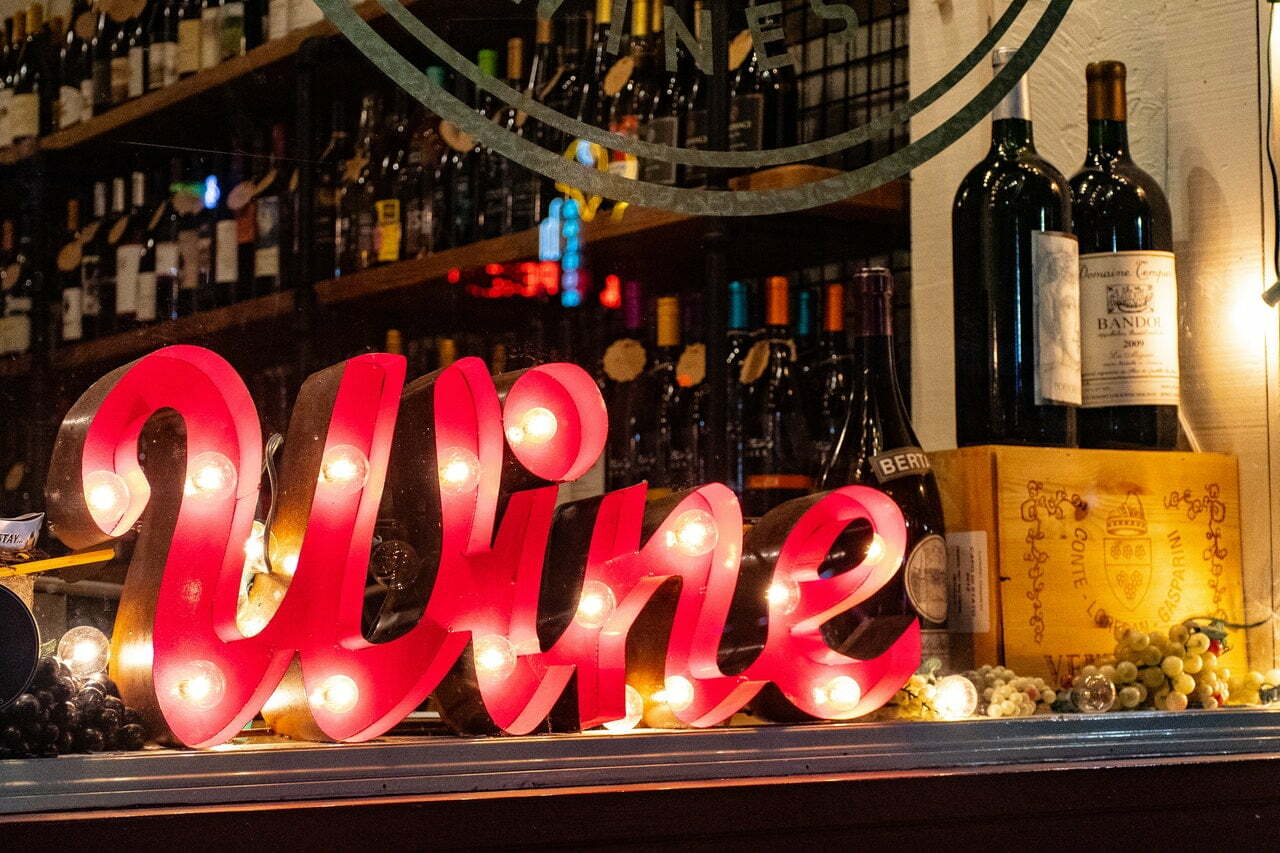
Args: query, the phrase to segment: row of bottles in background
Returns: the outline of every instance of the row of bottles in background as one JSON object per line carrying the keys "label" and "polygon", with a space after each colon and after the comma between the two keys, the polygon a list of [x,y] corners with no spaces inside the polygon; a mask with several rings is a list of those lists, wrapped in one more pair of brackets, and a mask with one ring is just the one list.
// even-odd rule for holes
{"label": "row of bottles in background", "polygon": [[95,11],[87,0],[72,0],[68,17],[45,21],[42,3],[35,3],[4,22],[4,44],[0,46],[0,146],[70,127],[116,106],[240,55],[266,41],[322,20],[324,14],[312,0],[149,0],[136,16],[120,21],[111,12]]}

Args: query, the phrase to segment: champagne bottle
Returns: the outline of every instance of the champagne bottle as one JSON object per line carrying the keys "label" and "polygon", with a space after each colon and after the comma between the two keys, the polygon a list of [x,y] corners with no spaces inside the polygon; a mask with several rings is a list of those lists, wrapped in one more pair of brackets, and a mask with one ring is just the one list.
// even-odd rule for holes
{"label": "champagne bottle", "polygon": [[130,175],[130,197],[128,209],[124,215],[123,235],[118,241],[115,252],[116,296],[115,331],[128,331],[137,320],[140,284],[139,279],[142,257],[146,250],[148,205],[146,196],[147,186],[145,173],[137,168]]}
{"label": "champagne bottle", "polygon": [[601,384],[609,415],[609,427],[606,456],[606,481],[609,489],[613,490],[636,484],[642,479],[639,463],[639,436],[641,413],[649,403],[643,396],[643,384],[639,380],[648,365],[648,354],[642,341],[644,321],[644,296],[641,282],[630,280],[623,283],[621,289],[621,327],[603,353]]}
{"label": "champagne bottle", "polygon": [[[855,484],[871,486],[888,494],[901,507],[907,530],[906,556],[899,573],[873,597],[826,626],[827,641],[846,653],[862,641],[878,635],[868,620],[887,620],[896,628],[904,617],[918,615],[925,630],[926,655],[946,656],[946,626],[948,603],[946,552],[941,501],[928,456],[920,448],[898,386],[893,346],[892,311],[893,279],[889,269],[863,269],[853,276],[852,297],[856,323],[853,347],[852,389],[841,430],[819,486],[824,490]],[[848,551],[868,548],[865,531],[853,525],[836,542]]]}
{"label": "champagne bottle", "polygon": [[[956,354],[955,365],[957,440],[960,446],[991,444],[1074,445],[1080,389],[1078,246],[1071,233],[1071,196],[1065,177],[1035,150],[1029,103],[1029,84],[1025,75],[994,112],[991,147],[986,158],[971,170],[957,190],[952,216]],[[998,73],[1017,50],[1000,47],[993,58]]]}
{"label": "champagne bottle", "polygon": [[820,476],[826,469],[841,431],[852,385],[852,369],[845,326],[845,289],[842,283],[837,282],[826,285],[822,330],[807,373],[807,397],[810,402],[811,428],[815,451],[816,476]]}
{"label": "champagne bottle", "polygon": [[800,374],[796,364],[795,342],[791,339],[789,282],[784,276],[768,278],[766,289],[766,337],[755,344],[742,363],[739,380],[747,386],[744,427],[744,475],[743,512],[747,518],[758,518],[780,503],[807,494],[812,487],[811,453],[804,416]]}
{"label": "champagne bottle", "polygon": [[1178,350],[1178,296],[1170,208],[1158,183],[1131,160],[1127,127],[1126,68],[1121,62],[1092,63],[1087,69],[1089,146],[1083,169],[1071,179],[1074,229],[1080,241],[1080,282],[1083,407],[1078,415],[1081,446],[1171,449],[1177,445],[1180,380]]}
{"label": "champagne bottle", "polygon": [[93,184],[92,209],[93,218],[81,233],[82,249],[80,263],[82,290],[82,329],[84,338],[93,338],[105,333],[105,325],[99,322],[101,313],[101,304],[99,296],[99,278],[101,262],[106,240],[107,220],[107,184],[103,181],[98,181]]}
{"label": "champagne bottle", "polygon": [[83,251],[80,241],[79,228],[79,199],[73,197],[68,200],[63,246],[56,259],[59,277],[59,286],[62,304],[61,313],[61,341],[73,342],[83,339],[83,303],[84,289],[81,277],[80,262]]}

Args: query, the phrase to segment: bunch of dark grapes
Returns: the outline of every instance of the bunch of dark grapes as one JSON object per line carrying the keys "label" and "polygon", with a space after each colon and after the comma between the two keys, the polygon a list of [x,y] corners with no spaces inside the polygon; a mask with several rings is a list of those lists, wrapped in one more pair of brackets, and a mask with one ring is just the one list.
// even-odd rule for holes
{"label": "bunch of dark grapes", "polygon": [[146,741],[146,733],[140,713],[122,703],[117,685],[104,674],[97,674],[82,680],[74,679],[69,670],[53,657],[41,657],[28,692],[20,695],[0,713],[0,758],[20,758],[118,750],[140,750]]}

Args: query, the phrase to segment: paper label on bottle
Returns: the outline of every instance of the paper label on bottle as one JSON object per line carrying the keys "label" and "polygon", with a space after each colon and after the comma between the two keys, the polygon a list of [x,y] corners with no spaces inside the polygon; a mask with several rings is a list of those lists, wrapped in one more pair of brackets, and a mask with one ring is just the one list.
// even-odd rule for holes
{"label": "paper label on bottle", "polygon": [[1175,258],[1174,253],[1150,251],[1085,254],[1080,259],[1083,406],[1087,408],[1139,405],[1178,405],[1179,397],[1178,309]]}
{"label": "paper label on bottle", "polygon": [[[162,83],[158,83],[154,78],[149,81],[149,86],[153,89],[174,84],[180,77],[180,44],[176,41],[170,41],[160,45],[163,67]],[[153,47],[153,57],[155,48]]]}
{"label": "paper label on bottle", "polygon": [[179,289],[195,291],[198,287],[201,257],[200,240],[197,230],[184,230],[179,233],[178,241],[179,257]]}
{"label": "paper label on bottle", "polygon": [[706,346],[701,343],[694,343],[685,347],[677,361],[676,368],[676,381],[679,386],[685,388],[695,387],[704,381],[706,373]]}
{"label": "paper label on bottle", "polygon": [[98,297],[98,271],[99,257],[95,255],[83,255],[81,265],[81,284],[83,289],[82,308],[82,315],[89,317],[96,317],[100,312],[100,301]]}
{"label": "paper label on bottle", "polygon": [[80,99],[81,121],[86,121],[93,116],[93,96],[94,92],[92,75],[82,80],[80,84]]}
{"label": "paper label on bottle", "polygon": [[325,19],[323,12],[314,0],[291,0],[289,11],[289,23],[291,31],[306,27]]}
{"label": "paper label on bottle", "polygon": [[947,552],[946,544],[942,536],[934,534],[922,538],[908,555],[903,568],[904,581],[908,597],[916,611],[926,621],[941,624],[947,622],[949,602]]}
{"label": "paper label on bottle", "polygon": [[12,353],[23,353],[30,349],[30,333],[31,329],[30,318],[27,314],[15,314],[4,318],[7,324],[6,341],[6,351]]}
{"label": "paper label on bottle", "polygon": [[469,152],[473,150],[476,144],[474,137],[464,131],[451,121],[446,120],[439,123],[439,131],[441,138],[453,149],[462,152]]}
{"label": "paper label on bottle", "polygon": [[14,94],[9,104],[6,116],[7,127],[6,133],[14,141],[38,136],[39,130],[39,99],[37,94],[32,93]]}
{"label": "paper label on bottle", "polygon": [[67,128],[79,123],[83,120],[83,97],[79,86],[63,85],[59,89],[58,112],[58,128]]}
{"label": "paper label on bottle", "polygon": [[754,47],[754,41],[752,33],[749,29],[740,32],[731,40],[729,47],[729,59],[728,67],[731,72],[740,67],[751,53]]}
{"label": "paper label on bottle", "polygon": [[220,60],[224,61],[235,57],[244,53],[244,20],[245,16],[244,3],[239,0],[232,2],[223,2],[219,23]]}
{"label": "paper label on bottle", "polygon": [[602,85],[602,93],[611,98],[617,95],[631,78],[634,72],[635,62],[631,56],[623,56],[614,63],[606,73]]}
{"label": "paper label on bottle", "polygon": [[285,36],[290,31],[289,14],[290,0],[270,0],[268,11],[268,39],[276,39]]}
{"label": "paper label on bottle", "polygon": [[151,322],[157,319],[157,306],[156,273],[153,271],[139,272],[137,279],[137,292],[136,317],[139,322]]}
{"label": "paper label on bottle", "polygon": [[215,267],[215,281],[219,283],[235,283],[238,279],[238,249],[236,237],[237,228],[235,219],[223,219],[216,222],[215,235],[216,248]]}
{"label": "paper label on bottle", "polygon": [[176,277],[179,272],[180,261],[179,256],[179,245],[175,242],[160,242],[155,245],[155,265],[157,275]]}
{"label": "paper label on bottle", "polygon": [[731,151],[754,151],[764,148],[764,95],[758,93],[741,96],[733,99],[731,106],[729,137]]}
{"label": "paper label on bottle", "polygon": [[932,468],[927,455],[920,447],[907,446],[887,450],[871,457],[870,462],[872,471],[878,483],[882,485],[909,476],[919,476],[929,472]]}
{"label": "paper label on bottle", "polygon": [[[639,136],[646,142],[674,147],[677,143],[678,120],[674,115],[655,119],[642,126]],[[674,186],[677,181],[677,164],[654,158],[646,158],[641,165],[641,175],[646,182],[669,186]]]}
{"label": "paper label on bottle", "polygon": [[647,354],[644,347],[639,341],[629,338],[620,338],[608,346],[603,357],[603,368],[606,375],[612,381],[621,383],[634,381],[642,374],[647,361]]}
{"label": "paper label on bottle", "polygon": [[138,293],[138,279],[140,262],[145,248],[142,244],[129,244],[116,247],[116,311],[117,315],[136,314]]}
{"label": "paper label on bottle", "polygon": [[85,11],[75,18],[73,27],[77,36],[83,41],[88,42],[92,42],[96,34],[97,26],[97,14],[93,11]]}
{"label": "paper label on bottle", "polygon": [[129,73],[127,87],[127,93],[129,97],[140,97],[146,91],[146,70],[145,66],[146,54],[146,49],[140,46],[130,48],[128,56]]}
{"label": "paper label on bottle", "polygon": [[183,19],[179,23],[178,58],[177,68],[179,75],[186,75],[199,70],[201,58],[202,26],[202,19]]}
{"label": "paper label on bottle", "polygon": [[62,289],[61,337],[65,341],[80,340],[83,336],[83,290],[80,286]]}
{"label": "paper label on bottle", "polygon": [[107,240],[110,245],[114,245],[118,243],[123,236],[129,225],[129,216],[123,216],[115,222],[109,232]]}
{"label": "paper label on bottle", "polygon": [[399,199],[386,199],[375,202],[376,223],[374,241],[374,252],[379,262],[394,262],[400,260],[402,234],[401,219],[401,207]]}
{"label": "paper label on bottle", "polygon": [[221,30],[220,11],[219,7],[203,8],[200,20],[200,54],[199,67],[203,69],[216,66],[221,60]]}
{"label": "paper label on bottle", "polygon": [[1080,405],[1082,401],[1081,379],[1080,300],[1080,263],[1077,237],[1059,232],[1035,231],[1032,235],[1033,312],[1035,317],[1035,393],[1037,405]]}
{"label": "paper label on bottle", "polygon": [[130,77],[130,60],[127,55],[123,57],[113,57],[110,61],[110,74],[109,83],[112,103],[117,105],[129,99]]}
{"label": "paper label on bottle", "polygon": [[68,272],[76,270],[80,265],[83,252],[83,244],[78,240],[73,240],[61,248],[56,257],[56,266],[59,271]]}
{"label": "paper label on bottle", "polygon": [[988,537],[986,531],[963,531],[946,533],[947,560],[950,580],[949,628],[953,633],[985,633],[991,630],[989,575]]}
{"label": "paper label on bottle", "polygon": [[768,364],[770,350],[769,341],[761,340],[754,343],[748,351],[741,364],[738,377],[741,384],[751,384],[762,376]]}

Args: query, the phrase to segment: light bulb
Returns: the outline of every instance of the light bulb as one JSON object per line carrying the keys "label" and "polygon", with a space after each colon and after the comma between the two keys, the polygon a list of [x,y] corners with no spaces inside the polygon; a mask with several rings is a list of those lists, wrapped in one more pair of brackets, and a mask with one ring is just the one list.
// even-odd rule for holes
{"label": "light bulb", "polygon": [[225,679],[221,670],[212,662],[201,660],[195,660],[178,667],[171,679],[171,693],[174,697],[191,706],[200,709],[209,709],[216,706],[221,700],[225,691]]}
{"label": "light bulb", "polygon": [[334,446],[325,451],[317,481],[338,494],[348,494],[362,489],[366,483],[369,472],[369,462],[367,457],[358,447],[348,444]]}
{"label": "light bulb", "polygon": [[978,693],[974,683],[964,676],[956,674],[944,677],[937,682],[933,703],[938,714],[945,720],[959,720],[972,716],[976,711],[978,704]]}
{"label": "light bulb", "polygon": [[886,544],[882,537],[878,534],[873,534],[871,541],[864,556],[862,564],[867,566],[878,564],[884,557],[886,553]]}
{"label": "light bulb", "polygon": [[504,680],[515,670],[516,658],[514,646],[503,635],[484,635],[474,641],[473,656],[478,673],[494,680]]}
{"label": "light bulb", "polygon": [[117,525],[127,509],[130,499],[130,491],[125,479],[111,471],[101,470],[90,473],[84,479],[83,484],[86,504],[95,523],[103,530],[109,532]]}
{"label": "light bulb", "polygon": [[814,702],[822,708],[823,715],[835,719],[851,716],[856,710],[862,695],[861,687],[852,677],[841,675],[833,678],[822,685],[814,689]]}
{"label": "light bulb", "polygon": [[788,615],[795,611],[800,599],[800,588],[797,582],[789,578],[778,578],[767,588],[765,599],[772,609],[783,615]]}
{"label": "light bulb", "polygon": [[585,628],[599,628],[605,624],[616,608],[616,598],[611,588],[606,584],[596,579],[584,583],[574,620]]}
{"label": "light bulb", "polygon": [[320,685],[310,696],[310,701],[312,705],[320,707],[334,714],[344,714],[352,710],[359,701],[359,690],[355,681],[346,675],[336,674],[328,677]]}
{"label": "light bulb", "polygon": [[506,431],[506,436],[511,444],[542,444],[554,437],[558,430],[558,421],[556,415],[549,409],[542,407],[533,407],[524,412],[515,425],[508,427]]}
{"label": "light bulb", "polygon": [[90,626],[79,626],[68,631],[60,638],[55,656],[70,670],[75,679],[83,679],[104,671],[108,666],[110,642],[106,635],[98,629]]}
{"label": "light bulb", "polygon": [[438,470],[441,489],[447,493],[460,495],[465,494],[475,489],[479,481],[479,462],[475,454],[463,448],[455,447],[445,450],[440,456]]}
{"label": "light bulb", "polygon": [[652,696],[655,701],[667,704],[671,710],[678,712],[687,709],[693,702],[695,697],[694,688],[691,682],[682,675],[669,676],[665,679],[663,688]]}
{"label": "light bulb", "polygon": [[246,562],[256,562],[264,560],[266,551],[265,540],[265,526],[262,522],[255,520],[252,524],[251,535],[245,540],[244,547]]}
{"label": "light bulb", "polygon": [[285,555],[280,562],[280,573],[291,579],[296,572],[298,565],[299,556],[296,552],[292,552]]}
{"label": "light bulb", "polygon": [[718,531],[713,517],[709,513],[696,509],[687,511],[678,516],[666,533],[665,544],[687,556],[694,557],[705,555],[714,549],[718,541]]}
{"label": "light bulb", "polygon": [[1078,711],[1085,713],[1100,713],[1108,711],[1114,706],[1117,694],[1115,684],[1107,677],[1098,673],[1094,673],[1077,679],[1077,685],[1071,691],[1070,695],[1071,701]]}
{"label": "light bulb", "polygon": [[205,451],[195,456],[188,465],[188,475],[184,489],[184,495],[206,499],[225,497],[235,489],[237,478],[236,469],[228,457],[216,451]]}
{"label": "light bulb", "polygon": [[628,683],[625,687],[625,703],[626,715],[622,718],[604,723],[603,727],[607,730],[614,732],[623,732],[632,730],[637,726],[643,717],[644,709],[644,700],[642,694]]}

